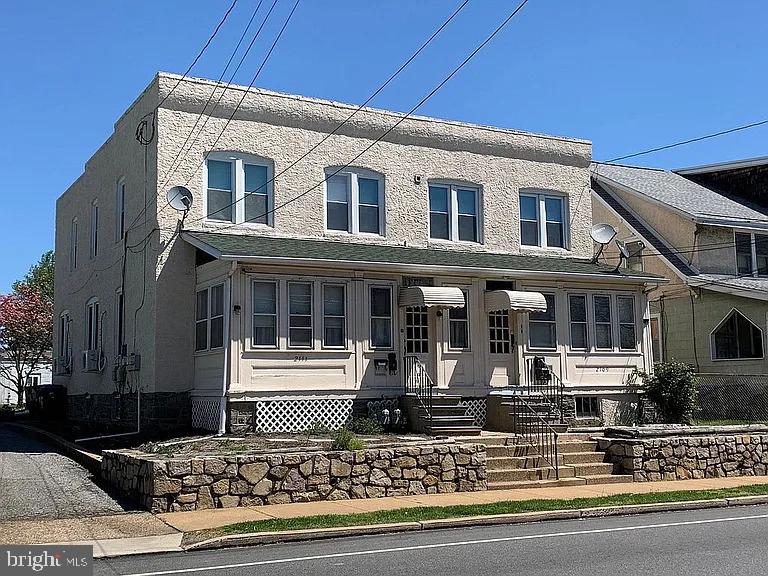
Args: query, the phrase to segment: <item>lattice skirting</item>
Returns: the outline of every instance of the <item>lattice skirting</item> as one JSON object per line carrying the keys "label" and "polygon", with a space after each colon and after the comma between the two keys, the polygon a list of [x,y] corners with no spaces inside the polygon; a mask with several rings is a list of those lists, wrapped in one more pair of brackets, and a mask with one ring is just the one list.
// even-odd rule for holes
{"label": "lattice skirting", "polygon": [[193,397],[191,403],[191,419],[192,427],[196,429],[218,432],[220,423],[222,398]]}
{"label": "lattice skirting", "polygon": [[467,415],[472,416],[474,420],[474,425],[480,427],[484,427],[486,422],[487,407],[486,406],[486,398],[464,398],[458,404],[467,408]]}
{"label": "lattice skirting", "polygon": [[259,432],[303,432],[317,425],[322,425],[331,429],[338,429],[348,422],[352,415],[353,398],[308,398],[299,399],[259,400],[254,402],[253,430]]}

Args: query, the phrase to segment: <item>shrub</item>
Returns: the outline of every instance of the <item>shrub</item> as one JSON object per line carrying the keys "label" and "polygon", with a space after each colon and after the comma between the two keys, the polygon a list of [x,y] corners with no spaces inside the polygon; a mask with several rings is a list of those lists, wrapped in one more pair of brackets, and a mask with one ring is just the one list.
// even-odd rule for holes
{"label": "shrub", "polygon": [[377,435],[383,433],[384,429],[382,424],[378,420],[367,417],[359,417],[351,420],[345,427],[350,431],[356,434],[363,435]]}
{"label": "shrub", "polygon": [[305,432],[309,436],[315,436],[328,434],[332,432],[331,428],[321,421],[316,419]]}
{"label": "shrub", "polygon": [[346,428],[341,428],[336,432],[331,445],[331,450],[359,450],[365,448],[365,443],[352,432]]}
{"label": "shrub", "polygon": [[698,379],[695,374],[692,366],[676,361],[655,364],[653,374],[642,372],[638,373],[644,384],[646,398],[655,404],[664,423],[688,424],[692,422],[697,404]]}

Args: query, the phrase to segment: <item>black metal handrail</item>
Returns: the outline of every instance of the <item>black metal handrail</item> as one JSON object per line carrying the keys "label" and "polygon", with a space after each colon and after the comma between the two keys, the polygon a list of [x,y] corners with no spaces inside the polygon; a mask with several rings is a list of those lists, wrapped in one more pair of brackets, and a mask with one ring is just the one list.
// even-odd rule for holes
{"label": "black metal handrail", "polygon": [[558,434],[522,396],[512,396],[515,422],[515,430],[526,442],[534,447],[538,453],[555,471],[556,479],[559,479]]}
{"label": "black metal handrail", "polygon": [[411,393],[415,394],[421,405],[424,409],[427,415],[427,420],[431,425],[432,417],[432,407],[433,389],[435,385],[426,368],[417,356],[409,355],[405,356],[404,384],[405,394]]}
{"label": "black metal handrail", "polygon": [[564,422],[563,401],[563,393],[564,385],[561,380],[554,372],[551,366],[545,363],[543,358],[539,357],[535,357],[527,360],[527,376],[529,393],[541,395],[552,407],[557,412],[560,424]]}

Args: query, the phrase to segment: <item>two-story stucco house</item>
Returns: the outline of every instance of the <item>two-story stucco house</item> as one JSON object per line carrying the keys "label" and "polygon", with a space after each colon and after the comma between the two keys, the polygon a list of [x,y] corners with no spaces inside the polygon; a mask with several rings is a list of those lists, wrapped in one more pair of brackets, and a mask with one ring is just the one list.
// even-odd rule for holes
{"label": "two-story stucco house", "polygon": [[[577,416],[598,417],[601,400],[632,401],[629,373],[651,366],[645,290],[662,280],[655,276],[591,262],[590,142],[367,109],[337,103],[160,73],[115,125],[114,133],[86,164],[85,171],[57,203],[56,291],[58,382],[68,386],[72,417],[110,420],[140,411],[143,425],[192,425],[210,429],[304,430],[318,421],[337,426],[370,402],[397,399],[416,376],[429,381],[438,396],[458,398],[479,425],[489,397],[521,390],[534,357],[542,357],[576,403]],[[168,189],[185,185],[194,197],[188,212],[177,211],[165,200]],[[144,145],[133,136],[142,121]]]}

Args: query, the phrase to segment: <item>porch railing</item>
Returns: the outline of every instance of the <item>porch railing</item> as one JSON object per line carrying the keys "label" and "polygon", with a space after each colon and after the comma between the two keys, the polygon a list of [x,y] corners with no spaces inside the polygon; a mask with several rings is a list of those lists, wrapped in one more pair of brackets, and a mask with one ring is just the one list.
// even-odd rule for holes
{"label": "porch railing", "polygon": [[559,479],[558,434],[546,420],[521,396],[512,396],[515,425],[515,431],[529,444],[535,448],[541,458],[545,460],[555,471],[556,479]]}
{"label": "porch railing", "polygon": [[433,389],[435,385],[426,368],[417,356],[410,355],[406,355],[404,359],[405,366],[404,375],[404,388],[406,394],[415,394],[419,402],[426,412],[427,420],[430,425],[432,420],[432,409]]}
{"label": "porch railing", "polygon": [[546,364],[542,357],[535,357],[527,360],[527,386],[529,393],[541,395],[558,415],[560,424],[564,422],[563,403],[563,392],[564,386],[560,378],[555,374],[550,365]]}

